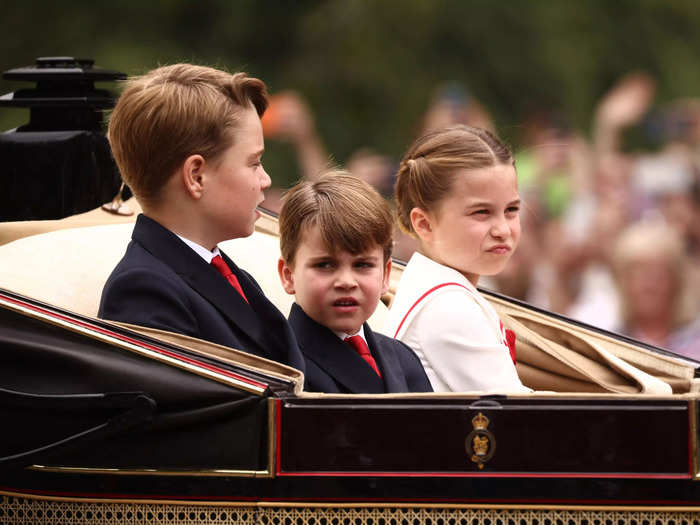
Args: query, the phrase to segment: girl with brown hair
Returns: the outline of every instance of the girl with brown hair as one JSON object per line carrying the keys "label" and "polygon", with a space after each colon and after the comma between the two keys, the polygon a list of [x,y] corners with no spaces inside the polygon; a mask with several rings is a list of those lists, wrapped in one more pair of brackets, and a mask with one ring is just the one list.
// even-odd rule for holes
{"label": "girl with brown hair", "polygon": [[519,207],[520,201],[512,153],[499,139],[482,129],[461,125],[428,133],[416,140],[402,159],[395,188],[399,227],[420,241],[420,248],[411,258],[402,276],[384,332],[401,340],[414,349],[420,358],[435,391],[499,391],[516,392],[529,391],[519,380],[514,364],[514,341],[510,341],[495,311],[476,288],[480,275],[493,275],[501,271],[517,246],[520,235]]}

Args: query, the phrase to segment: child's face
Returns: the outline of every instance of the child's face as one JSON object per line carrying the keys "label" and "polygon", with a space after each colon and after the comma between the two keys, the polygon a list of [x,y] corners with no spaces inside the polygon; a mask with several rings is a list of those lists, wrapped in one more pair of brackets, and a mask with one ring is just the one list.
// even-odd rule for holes
{"label": "child's face", "polygon": [[241,113],[241,117],[234,134],[234,143],[214,162],[206,164],[204,170],[205,179],[203,201],[203,212],[208,220],[209,234],[216,238],[218,242],[228,239],[247,236],[253,232],[255,222],[259,216],[256,208],[264,199],[263,191],[269,187],[271,182],[261,163],[264,145],[261,123],[256,111],[252,105]]}
{"label": "child's face", "polygon": [[517,188],[516,172],[512,166],[500,165],[483,169],[464,171],[459,174],[449,195],[440,203],[434,212],[426,212],[415,207],[410,214],[414,227],[420,238],[423,250],[427,256],[440,263],[455,269],[476,285],[480,275],[494,275],[502,270],[517,246],[520,235],[520,221],[519,216],[520,200]]}
{"label": "child's face", "polygon": [[376,245],[362,253],[354,254],[344,251],[331,252],[324,244],[317,226],[311,226],[304,231],[295,256],[294,264],[290,266],[283,259],[279,260],[279,270],[281,281],[287,293],[294,294],[297,303],[309,317],[333,331],[354,334],[374,312],[381,296],[388,289],[391,260],[384,264],[382,246]]}

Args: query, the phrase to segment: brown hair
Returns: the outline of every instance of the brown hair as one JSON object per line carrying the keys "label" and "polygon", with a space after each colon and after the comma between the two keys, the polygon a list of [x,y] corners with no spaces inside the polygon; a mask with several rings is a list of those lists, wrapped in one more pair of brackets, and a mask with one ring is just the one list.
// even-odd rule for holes
{"label": "brown hair", "polygon": [[501,141],[487,130],[464,125],[456,126],[429,132],[417,139],[406,152],[400,164],[394,191],[399,225],[408,234],[415,236],[410,217],[411,210],[416,207],[432,212],[438,203],[448,194],[453,185],[456,173],[460,170],[472,170],[501,165],[513,165],[514,161],[511,150]]}
{"label": "brown hair", "polygon": [[389,205],[371,185],[347,172],[338,170],[325,172],[316,182],[305,181],[296,185],[285,194],[279,218],[281,255],[288,264],[292,264],[304,230],[310,226],[318,226],[322,238],[327,247],[335,250],[340,249],[355,254],[370,248],[375,244],[383,248],[384,262],[388,261],[391,255],[393,240],[393,226],[392,215]]}
{"label": "brown hair", "polygon": [[208,67],[189,64],[176,64],[158,68],[138,77],[130,78],[110,117],[108,136],[114,157],[124,180],[137,197],[146,201],[157,200],[160,189],[189,155],[200,154],[208,161],[213,161],[232,144],[234,131],[241,112],[252,104],[261,117],[268,105],[265,83],[258,79],[249,77],[244,73],[231,74]]}

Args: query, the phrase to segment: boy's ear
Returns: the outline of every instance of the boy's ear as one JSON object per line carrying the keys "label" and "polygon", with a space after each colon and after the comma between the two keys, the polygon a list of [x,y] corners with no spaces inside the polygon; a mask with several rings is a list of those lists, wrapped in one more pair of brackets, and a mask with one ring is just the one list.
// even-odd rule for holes
{"label": "boy's ear", "polygon": [[205,160],[199,153],[186,158],[181,168],[181,176],[185,187],[188,194],[194,198],[197,199],[201,198],[204,190],[204,171],[206,164]]}
{"label": "boy's ear", "polygon": [[278,261],[278,271],[281,283],[286,293],[293,295],[295,294],[294,282],[292,269],[281,256]]}
{"label": "boy's ear", "polygon": [[386,294],[389,288],[390,283],[390,279],[392,264],[392,260],[390,257],[385,265],[383,278],[381,295]]}
{"label": "boy's ear", "polygon": [[410,211],[410,218],[413,228],[421,241],[429,241],[433,238],[432,217],[428,212],[420,208],[416,207]]}

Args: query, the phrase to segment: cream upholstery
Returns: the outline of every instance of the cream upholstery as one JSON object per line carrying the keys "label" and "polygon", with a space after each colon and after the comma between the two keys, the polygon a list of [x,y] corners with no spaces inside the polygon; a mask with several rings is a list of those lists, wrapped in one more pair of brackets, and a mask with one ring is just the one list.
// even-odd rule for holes
{"label": "cream upholstery", "polygon": [[[89,316],[96,316],[103,284],[122,256],[130,239],[133,223],[126,223],[57,230],[18,239],[0,246],[0,287]],[[286,316],[294,298],[286,294],[280,284],[277,272],[277,262],[279,255],[279,242],[277,237],[257,230],[251,237],[220,242],[220,247],[242,267],[254,276],[266,294]],[[381,302],[370,322],[373,328],[381,327],[387,309]]]}
{"label": "cream upholstery", "polygon": [[22,238],[0,246],[0,287],[85,315],[93,316],[97,313],[102,286],[117,262],[123,255],[134,225],[132,223],[59,230]]}
{"label": "cream upholstery", "polygon": [[120,213],[114,213],[105,209],[109,204],[94,209],[86,212],[60,219],[52,220],[14,221],[0,223],[0,246],[18,239],[57,230],[100,225],[114,224],[133,223],[141,209],[137,201],[133,197],[119,205]]}
{"label": "cream upholstery", "polygon": [[[693,377],[695,365],[683,359],[663,356],[628,343],[584,329],[496,298],[490,298],[507,327],[515,329],[518,339],[518,371],[525,384],[536,389],[564,392],[616,392],[622,394],[645,393],[663,395],[670,393],[670,384],[676,393],[697,391],[700,385]],[[88,316],[96,316],[103,285],[112,270],[122,256],[130,239],[133,223],[100,225],[65,229],[65,221],[43,221],[27,231],[32,232],[39,228],[51,230],[44,233],[19,238],[0,246],[0,287]],[[221,248],[255,277],[268,296],[286,316],[294,299],[282,290],[277,273],[279,250],[276,219],[265,216],[256,225],[257,231],[250,237],[222,242]],[[369,321],[374,330],[381,331],[387,311],[383,302]],[[397,263],[392,270],[392,285],[397,283],[403,267]]]}

